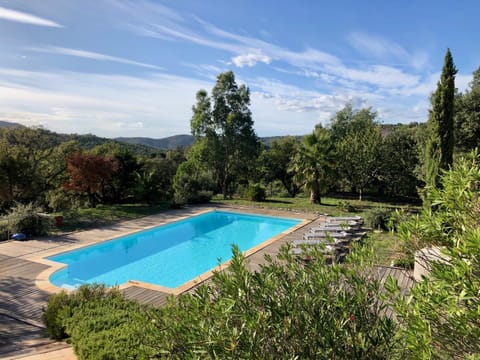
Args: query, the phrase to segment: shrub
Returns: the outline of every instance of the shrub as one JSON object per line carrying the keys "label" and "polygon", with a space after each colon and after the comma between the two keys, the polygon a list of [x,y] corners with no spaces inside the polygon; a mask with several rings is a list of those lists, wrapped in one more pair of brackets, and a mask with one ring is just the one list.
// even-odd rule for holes
{"label": "shrub", "polygon": [[247,191],[247,199],[251,201],[262,202],[260,201],[265,201],[266,197],[266,191],[264,187],[260,184],[252,184],[254,185],[250,185]]}
{"label": "shrub", "polygon": [[66,331],[70,336],[76,354],[79,359],[147,359],[152,358],[156,355],[155,342],[150,339],[156,335],[153,323],[153,310],[148,309],[135,302],[127,300],[117,291],[107,291],[104,296],[91,299],[82,303],[82,305],[77,307],[70,318],[66,320]]}
{"label": "shrub", "polygon": [[[212,284],[199,287],[195,294],[183,295],[160,310],[158,327],[162,330],[159,345],[173,358],[216,358],[229,359],[246,358],[273,359],[279,358],[324,359],[376,359],[391,358],[396,340],[394,336],[396,327],[392,320],[384,316],[384,308],[378,299],[379,282],[366,276],[365,268],[361,271],[356,267],[340,265],[327,265],[322,261],[313,261],[306,266],[292,258],[285,246],[280,255],[282,262],[268,261],[258,273],[252,273],[247,270],[245,261],[238,249],[234,248],[234,254],[229,271],[215,274]],[[311,257],[322,257],[321,253],[314,249]]]}
{"label": "shrub", "polygon": [[415,260],[414,257],[410,256],[404,256],[404,257],[394,260],[393,265],[393,266],[403,268],[409,270],[413,270],[415,264]]}
{"label": "shrub", "polygon": [[356,212],[357,210],[357,208],[349,202],[345,200],[340,200],[342,201],[339,201],[337,206],[343,211],[350,212]]}
{"label": "shrub", "polygon": [[[327,265],[322,261],[313,261],[306,266],[291,256],[287,247],[281,248],[280,263],[267,258],[267,262],[256,274],[247,270],[245,259],[235,246],[231,265],[227,271],[216,273],[210,283],[199,287],[195,292],[171,298],[167,305],[157,310],[144,307],[137,303],[124,299],[117,290],[107,290],[102,287],[81,287],[75,294],[52,296],[52,317],[64,325],[79,359],[217,358],[222,359],[254,358],[265,359],[285,358],[348,359],[390,359],[397,340],[394,335],[396,330],[395,323],[385,315],[385,308],[379,299],[379,282],[368,276],[367,258],[354,252],[352,261],[346,265]],[[311,249],[310,256],[318,258],[322,256],[319,249]],[[361,263],[360,267],[352,266],[353,261]]]}
{"label": "shrub", "polygon": [[72,293],[62,292],[51,296],[43,316],[48,333],[52,338],[60,340],[70,337],[70,340],[79,359],[102,359],[151,358],[156,354],[150,338],[153,334],[153,310],[146,308],[135,302],[126,300],[116,288],[109,289],[102,285],[83,285],[76,291]]}
{"label": "shrub", "polygon": [[391,209],[381,208],[375,208],[366,214],[365,217],[366,222],[371,228],[381,230],[389,230],[390,220],[393,212]]}
{"label": "shrub", "polygon": [[10,229],[8,221],[3,217],[0,217],[0,241],[2,240],[6,240],[10,238]]}
{"label": "shrub", "polygon": [[31,236],[34,235],[46,235],[51,228],[52,224],[52,219],[47,215],[41,213],[42,209],[34,204],[30,203],[25,205],[17,202],[14,207],[12,207],[8,213],[0,218],[0,236],[8,236],[14,233],[21,232]]}
{"label": "shrub", "polygon": [[65,331],[65,320],[71,316],[71,311],[72,297],[67,294],[67,293],[63,291],[59,293],[51,295],[48,302],[47,307],[44,311],[43,318],[46,328],[47,332],[51,338],[58,340],[64,339],[68,337]]}
{"label": "shrub", "polygon": [[480,311],[480,256],[480,208],[478,199],[480,194],[480,159],[475,151],[464,158],[459,158],[451,169],[443,173],[440,188],[427,187],[425,203],[421,213],[412,217],[399,227],[399,233],[412,253],[422,247],[434,245],[443,247],[442,258],[430,261],[431,273],[412,288],[408,298],[401,297],[398,285],[391,281],[387,283],[399,321],[399,336],[405,340],[405,358],[417,359],[478,359],[480,354]]}
{"label": "shrub", "polygon": [[209,175],[203,172],[192,162],[186,161],[180,165],[174,178],[173,187],[175,191],[174,197],[174,201],[179,204],[190,203],[202,203],[209,202],[213,194],[210,190],[214,188],[214,185]]}

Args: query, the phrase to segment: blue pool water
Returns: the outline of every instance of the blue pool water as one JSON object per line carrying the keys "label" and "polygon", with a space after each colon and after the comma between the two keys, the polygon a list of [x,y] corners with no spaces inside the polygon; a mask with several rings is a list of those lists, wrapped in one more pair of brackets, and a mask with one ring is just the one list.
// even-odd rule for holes
{"label": "blue pool water", "polygon": [[118,285],[133,280],[174,288],[208,271],[231,258],[231,246],[236,243],[240,250],[244,252],[274,236],[298,224],[300,220],[241,214],[218,211],[214,211],[183,220],[69,252],[49,257],[48,259],[69,265],[52,274],[49,280],[58,287],[75,287],[87,283],[103,283],[109,286]]}

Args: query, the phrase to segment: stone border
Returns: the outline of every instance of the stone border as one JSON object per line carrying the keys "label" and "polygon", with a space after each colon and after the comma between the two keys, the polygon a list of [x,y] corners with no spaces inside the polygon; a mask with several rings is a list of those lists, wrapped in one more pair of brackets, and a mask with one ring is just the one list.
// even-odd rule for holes
{"label": "stone border", "polygon": [[[190,217],[200,215],[217,210],[216,208],[208,207],[192,214],[174,217],[173,219],[167,220],[162,225],[155,225],[147,226],[141,229],[122,232],[116,236],[86,244],[77,244],[73,245],[66,250],[51,249],[45,253],[40,257],[35,257],[32,261],[49,266],[49,268],[41,272],[34,281],[37,287],[49,293],[57,293],[61,291],[75,291],[69,289],[57,287],[49,281],[50,276],[55,272],[67,266],[66,264],[60,263],[46,259],[47,257],[98,244],[103,242],[110,241],[132,234],[146,230],[180,221]],[[129,281],[120,285],[119,289],[125,289],[131,286],[135,286],[166,293],[176,295],[183,293],[189,290],[212,277],[214,273],[225,269],[230,265],[231,259],[185,283],[175,288],[171,288],[159,285],[152,284],[134,280]],[[312,220],[291,216],[291,214],[285,214],[281,217],[298,219],[303,220],[298,224],[279,234],[263,242],[244,252],[244,256],[248,257],[270,245],[291,233],[312,222]],[[229,211],[233,213],[243,214],[258,215],[258,211],[250,212],[247,209],[223,208],[219,211]],[[264,216],[277,217],[274,215],[265,215]]]}

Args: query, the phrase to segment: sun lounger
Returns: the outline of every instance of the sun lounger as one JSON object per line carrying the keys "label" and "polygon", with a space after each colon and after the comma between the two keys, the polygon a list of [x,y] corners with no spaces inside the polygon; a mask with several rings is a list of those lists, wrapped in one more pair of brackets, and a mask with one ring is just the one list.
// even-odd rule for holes
{"label": "sun lounger", "polygon": [[325,232],[306,233],[303,235],[303,239],[308,240],[323,239],[327,239],[331,238],[335,239],[339,238],[343,239],[347,239],[352,237],[352,234],[345,232],[330,232]]}
{"label": "sun lounger", "polygon": [[363,218],[359,216],[340,216],[336,217],[327,217],[327,221],[363,221]]}
{"label": "sun lounger", "polygon": [[326,226],[322,224],[323,225],[321,225],[317,227],[313,227],[309,230],[312,232],[323,232],[327,231],[332,232],[341,232],[343,231],[348,232],[352,232],[356,230],[358,230],[348,226],[344,227],[336,225],[334,226]]}
{"label": "sun lounger", "polygon": [[[324,244],[322,241],[316,240],[296,240],[292,241],[292,246],[293,244],[294,248],[302,248],[302,246],[307,246],[305,247],[312,246],[316,246]],[[330,244],[326,244],[324,247],[325,252],[326,251],[330,251],[334,249],[334,246]]]}
{"label": "sun lounger", "polygon": [[299,247],[303,245],[312,246],[316,245],[327,244],[326,247],[330,247],[331,245],[324,240],[326,239],[312,239],[310,240],[300,239],[298,240],[294,240],[292,241],[292,245],[295,247]]}

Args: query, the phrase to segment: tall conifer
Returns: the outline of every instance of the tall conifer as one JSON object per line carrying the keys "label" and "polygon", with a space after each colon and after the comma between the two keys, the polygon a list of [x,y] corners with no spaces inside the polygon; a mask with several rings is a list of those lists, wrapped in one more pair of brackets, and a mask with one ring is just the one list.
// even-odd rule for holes
{"label": "tall conifer", "polygon": [[432,107],[429,114],[428,127],[430,135],[426,146],[425,175],[426,185],[438,187],[440,184],[439,180],[442,170],[448,170],[453,162],[453,149],[454,145],[453,124],[454,105],[455,83],[455,77],[457,70],[454,64],[450,49],[447,49],[444,61],[441,77],[437,85],[436,91],[432,94],[431,99]]}

